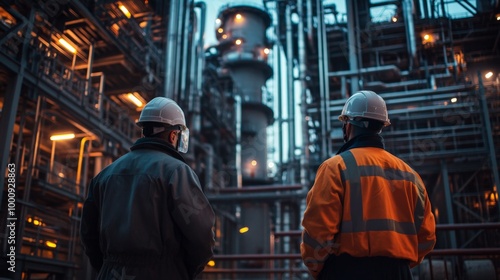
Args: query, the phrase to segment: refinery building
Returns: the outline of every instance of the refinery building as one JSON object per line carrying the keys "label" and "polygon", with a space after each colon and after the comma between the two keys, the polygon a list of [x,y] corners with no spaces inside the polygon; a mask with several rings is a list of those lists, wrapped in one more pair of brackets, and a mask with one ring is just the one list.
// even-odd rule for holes
{"label": "refinery building", "polygon": [[338,117],[347,98],[359,90],[373,90],[385,99],[392,125],[382,131],[386,149],[404,160],[423,177],[437,223],[437,243],[433,251],[412,271],[414,279],[500,279],[500,208],[499,204],[500,118],[500,1],[370,0],[270,0],[240,1],[146,0],[0,0],[0,165],[2,169],[0,200],[0,279],[95,279],[95,275],[83,251],[79,234],[82,208],[91,178],[127,151],[142,134],[136,123],[143,106],[156,95],[174,99],[184,110],[190,133],[190,146],[185,158],[196,173],[216,215],[214,256],[199,279],[312,279],[300,258],[301,226],[307,192],[313,185],[317,168],[326,159],[334,155],[344,142]]}

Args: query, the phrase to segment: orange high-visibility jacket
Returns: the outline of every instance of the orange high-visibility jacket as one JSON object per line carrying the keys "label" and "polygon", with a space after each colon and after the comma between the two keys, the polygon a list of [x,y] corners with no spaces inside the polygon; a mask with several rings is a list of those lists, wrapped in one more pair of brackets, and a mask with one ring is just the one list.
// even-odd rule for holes
{"label": "orange high-visibility jacket", "polygon": [[314,184],[307,196],[307,204],[302,223],[303,229],[301,248],[302,259],[315,279],[329,255],[345,253],[355,257],[383,256],[409,260],[411,268],[421,262],[425,255],[433,249],[436,241],[434,216],[431,211],[431,205],[424,185],[419,175],[403,161],[383,149],[374,147],[363,147],[350,149],[323,162],[317,172]]}

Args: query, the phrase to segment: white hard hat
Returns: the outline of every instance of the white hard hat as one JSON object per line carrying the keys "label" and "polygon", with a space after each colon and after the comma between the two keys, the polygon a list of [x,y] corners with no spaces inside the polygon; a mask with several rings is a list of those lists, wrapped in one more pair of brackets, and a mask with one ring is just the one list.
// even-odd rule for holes
{"label": "white hard hat", "polygon": [[382,122],[386,126],[390,125],[390,119],[389,121],[386,105],[384,100],[378,95],[372,91],[363,90],[356,93],[349,98],[346,102],[344,106],[341,114],[338,118],[342,121],[345,121],[347,119],[353,120],[357,117],[374,120]]}
{"label": "white hard hat", "polygon": [[185,128],[186,126],[185,117],[183,111],[176,102],[171,99],[164,97],[156,97],[146,104],[141,113],[139,119],[137,123],[138,126],[142,127],[144,122],[151,122],[172,125],[170,126],[180,125]]}
{"label": "white hard hat", "polygon": [[[179,107],[177,103],[171,99],[164,97],[156,97],[146,104],[141,113],[137,125],[143,127],[144,123],[153,123],[164,124],[172,126],[178,126],[178,128],[181,132],[176,148],[179,152],[186,153],[188,149],[189,141],[189,129],[187,128],[183,110]],[[168,128],[162,127],[154,132],[155,134],[166,130]]]}

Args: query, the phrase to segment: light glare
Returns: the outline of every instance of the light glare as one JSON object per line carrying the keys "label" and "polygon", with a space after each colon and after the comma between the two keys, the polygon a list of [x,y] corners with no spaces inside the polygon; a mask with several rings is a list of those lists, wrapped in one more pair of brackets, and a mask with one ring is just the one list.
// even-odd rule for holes
{"label": "light glare", "polygon": [[123,5],[119,5],[119,8],[127,18],[130,18],[131,16],[131,14],[127,8]]}
{"label": "light glare", "polygon": [[75,48],[69,43],[65,40],[66,39],[61,38],[59,39],[59,43],[69,51],[74,54],[77,52]]}
{"label": "light glare", "polygon": [[247,227],[243,227],[239,229],[239,231],[241,234],[245,233],[249,231],[249,228]]}
{"label": "light glare", "polygon": [[55,141],[62,140],[66,140],[75,138],[75,134],[73,133],[67,133],[69,134],[64,134],[54,135],[50,136],[50,140]]}
{"label": "light glare", "polygon": [[128,93],[127,96],[128,99],[138,107],[142,107],[143,105],[143,104],[134,94],[130,93]]}

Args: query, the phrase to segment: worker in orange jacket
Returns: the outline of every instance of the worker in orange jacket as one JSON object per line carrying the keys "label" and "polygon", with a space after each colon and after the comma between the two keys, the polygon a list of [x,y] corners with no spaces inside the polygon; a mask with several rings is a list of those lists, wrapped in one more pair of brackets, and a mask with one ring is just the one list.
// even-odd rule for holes
{"label": "worker in orange jacket", "polygon": [[435,221],[426,189],[419,175],[403,161],[385,150],[382,138],[379,134],[384,127],[390,125],[385,102],[380,96],[371,91],[361,91],[349,97],[338,119],[343,122],[343,131],[345,143],[336,155],[323,162],[318,169],[314,184],[307,196],[307,204],[302,223],[304,229],[302,234],[301,253],[303,261],[315,279],[412,279],[410,268],[416,266],[433,248],[436,242],[435,229]]}

